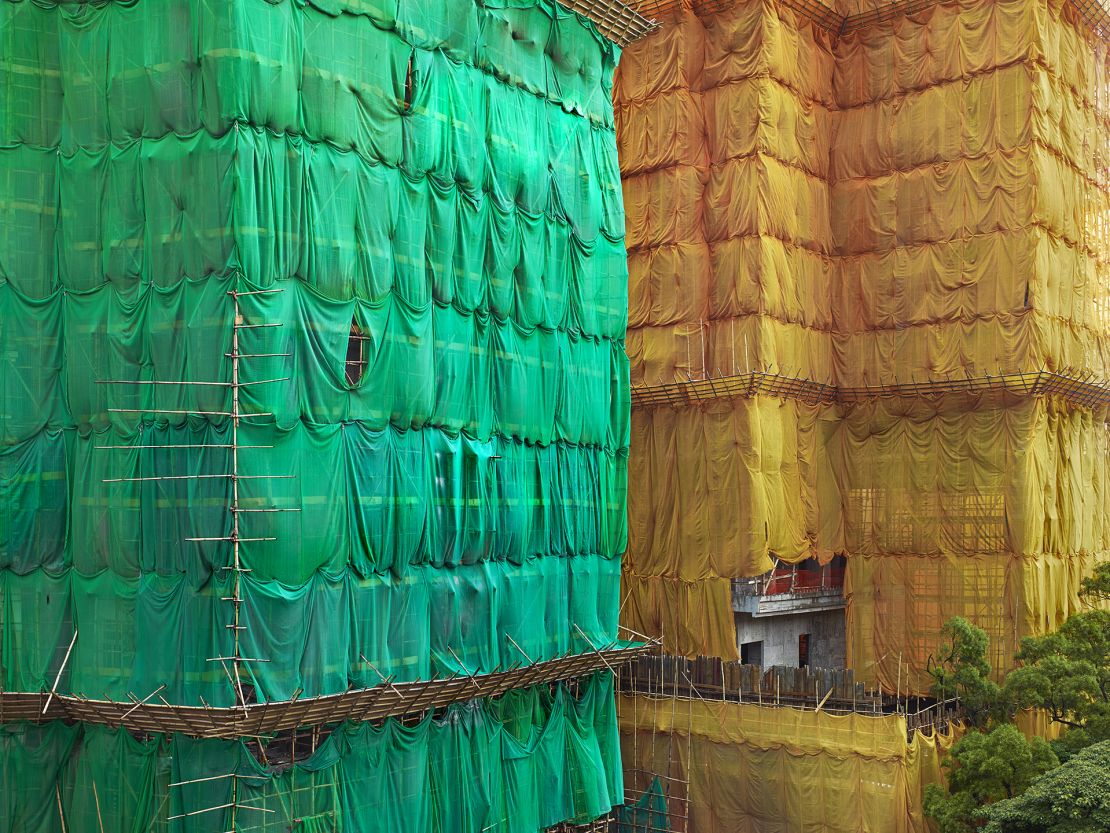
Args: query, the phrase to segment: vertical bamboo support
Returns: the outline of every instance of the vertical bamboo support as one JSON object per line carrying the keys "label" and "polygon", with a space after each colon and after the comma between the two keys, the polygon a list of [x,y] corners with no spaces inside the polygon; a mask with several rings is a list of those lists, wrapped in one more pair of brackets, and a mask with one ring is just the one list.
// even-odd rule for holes
{"label": "vertical bamboo support", "polygon": [[897,674],[896,697],[896,714],[901,712],[900,696],[901,690],[901,671],[902,655],[899,651],[898,659]]}
{"label": "vertical bamboo support", "polygon": [[235,833],[239,830],[237,821],[237,816],[239,800],[238,777],[233,773],[231,777],[231,789],[230,826],[229,833]]}
{"label": "vertical bamboo support", "polygon": [[233,668],[240,705],[245,708],[246,704],[242,693],[241,676],[240,614],[241,602],[241,566],[239,500],[238,438],[240,414],[239,388],[240,382],[240,353],[239,330],[243,323],[238,293],[233,291],[234,313],[234,324],[232,329],[231,390],[231,409],[232,501],[231,505],[232,523],[232,547],[233,590],[232,594],[233,610]]}

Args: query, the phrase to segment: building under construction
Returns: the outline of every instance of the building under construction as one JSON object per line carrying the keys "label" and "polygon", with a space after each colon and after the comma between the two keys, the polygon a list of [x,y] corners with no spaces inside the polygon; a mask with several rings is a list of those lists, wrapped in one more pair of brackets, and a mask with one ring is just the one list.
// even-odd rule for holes
{"label": "building under construction", "polygon": [[[796,0],[698,0],[649,4],[661,28],[624,52],[615,87],[617,132],[628,222],[632,412],[629,545],[623,568],[625,625],[662,638],[668,654],[629,676],[620,704],[624,755],[648,816],[654,789],[672,801],[656,826],[693,831],[924,830],[919,787],[938,776],[934,758],[948,738],[912,726],[943,722],[943,705],[929,719],[899,714],[900,727],[853,723],[863,710],[906,712],[905,693],[925,694],[946,619],[963,616],[989,632],[994,671],[1008,671],[1021,638],[1051,631],[1078,607],[1079,580],[1110,552],[1107,406],[1110,392],[1110,80],[1106,12],[1085,0],[961,0],[947,3]],[[750,681],[739,664],[846,667],[850,676],[838,682],[802,673],[800,690],[773,677]]]}
{"label": "building under construction", "polygon": [[618,637],[620,558],[626,543],[626,469],[629,418],[625,230],[611,94],[619,47],[648,30],[649,22],[618,4],[507,0],[193,0],[81,3],[0,0],[0,829],[6,833],[120,833],[124,831],[522,831],[593,822],[624,800],[611,672],[642,648]]}
{"label": "building under construction", "polygon": [[920,791],[939,777],[954,707],[905,701],[924,692],[943,621],[960,614],[989,631],[995,670],[1006,671],[1021,636],[1050,631],[1076,608],[1078,582],[1109,550],[1110,354],[1110,20],[1095,0],[643,0],[632,9],[610,0],[191,0],[103,3],[0,1],[0,833],[442,831],[616,830],[620,833],[926,831]]}

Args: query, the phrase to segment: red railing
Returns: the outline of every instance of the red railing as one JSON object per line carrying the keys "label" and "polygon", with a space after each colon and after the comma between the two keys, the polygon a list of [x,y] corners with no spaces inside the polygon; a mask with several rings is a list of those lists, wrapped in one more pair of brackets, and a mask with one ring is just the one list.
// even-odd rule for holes
{"label": "red railing", "polygon": [[767,596],[806,593],[814,593],[827,590],[842,590],[844,583],[844,565],[830,564],[814,569],[805,569],[792,565],[780,565],[770,572],[756,580],[754,590],[757,595]]}

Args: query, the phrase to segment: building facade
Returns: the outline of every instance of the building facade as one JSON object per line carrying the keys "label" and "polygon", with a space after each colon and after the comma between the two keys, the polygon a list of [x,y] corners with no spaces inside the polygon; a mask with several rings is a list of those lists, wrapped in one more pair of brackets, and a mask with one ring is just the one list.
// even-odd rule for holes
{"label": "building facade", "polygon": [[551,2],[265,2],[253,0],[73,4],[0,1],[0,563],[0,829],[25,833],[143,830],[535,830],[598,818],[623,799],[609,665],[636,651],[617,635],[619,565],[624,541],[628,419],[624,222],[611,99],[618,49],[648,24],[618,4],[593,4],[592,20]]}
{"label": "building facade", "polygon": [[618,142],[628,222],[632,404],[628,551],[623,566],[622,622],[663,640],[666,654],[628,678],[620,703],[623,754],[630,787],[660,807],[656,829],[696,831],[868,830],[923,833],[922,788],[941,777],[936,758],[953,739],[944,704],[917,711],[906,696],[927,694],[944,622],[958,615],[987,630],[995,675],[1011,669],[1021,638],[1050,632],[1080,607],[1079,581],[1108,555],[1108,238],[1110,213],[1107,14],[1097,3],[1019,0],[871,3],[785,0],[694,0],[643,4],[663,25],[624,53],[615,88]]}
{"label": "building facade", "polygon": [[618,134],[628,213],[633,430],[631,535],[625,570],[628,624],[664,638],[676,654],[735,657],[733,583],[845,557],[846,663],[862,676],[893,690],[899,664],[920,690],[943,621],[960,614],[988,630],[997,670],[1009,668],[1020,637],[1050,631],[1076,608],[1079,579],[1106,555],[1105,521],[1107,230],[1105,45],[1097,25],[1071,4],[1014,1],[855,9],[771,3],[697,3],[665,9],[666,25],[626,53],[616,88]]}

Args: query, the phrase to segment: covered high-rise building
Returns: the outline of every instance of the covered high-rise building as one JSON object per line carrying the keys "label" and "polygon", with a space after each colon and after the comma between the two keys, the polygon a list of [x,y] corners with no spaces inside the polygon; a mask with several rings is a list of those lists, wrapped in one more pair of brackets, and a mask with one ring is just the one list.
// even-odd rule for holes
{"label": "covered high-rise building", "polygon": [[[673,655],[715,657],[717,696],[728,695],[724,662],[845,667],[888,694],[926,693],[946,619],[960,615],[988,631],[996,674],[1010,669],[1021,637],[1049,632],[1079,607],[1080,579],[1110,553],[1107,405],[1110,401],[1110,66],[1105,38],[1110,18],[1099,3],[1031,0],[865,3],[802,0],[697,0],[642,4],[661,20],[661,29],[625,51],[615,88],[618,141],[628,221],[632,416],[629,549],[623,566],[625,623],[662,639]],[[780,720],[747,718],[728,730],[707,719],[684,729],[704,743],[700,753],[679,736],[671,765],[653,768],[690,782],[689,830],[860,829],[922,830],[916,776],[875,775],[868,764],[917,753],[800,729],[785,712]],[[682,728],[666,708],[651,710],[634,698],[622,707],[622,726],[633,736]],[[730,787],[729,772],[748,778],[770,759],[757,788]],[[642,739],[636,767],[653,769]],[[810,709],[826,694],[810,682]]]}
{"label": "covered high-rise building", "polygon": [[594,820],[623,799],[610,669],[640,649],[618,639],[618,581],[625,541],[628,386],[624,222],[612,109],[612,76],[620,48],[649,25],[619,3],[467,0],[182,0],[84,4],[2,0],[0,4],[0,830],[10,833],[111,833],[115,831],[523,831]]}
{"label": "covered high-rise building", "polygon": [[629,229],[633,439],[630,550],[624,567],[631,619],[684,655],[735,656],[732,584],[783,564],[846,556],[847,664],[893,689],[898,654],[918,685],[943,620],[960,614],[988,629],[1002,670],[1021,636],[1048,631],[1074,609],[1079,578],[1106,554],[1105,399],[1110,223],[1105,43],[1074,6],[1009,0],[887,7],[869,13],[770,3],[711,3],[676,9],[659,32],[629,49],[617,85],[618,129]]}

